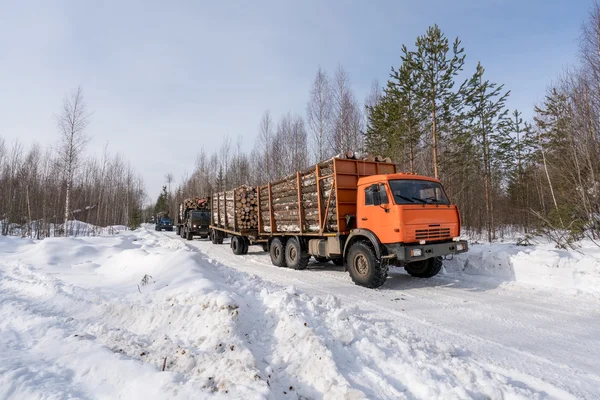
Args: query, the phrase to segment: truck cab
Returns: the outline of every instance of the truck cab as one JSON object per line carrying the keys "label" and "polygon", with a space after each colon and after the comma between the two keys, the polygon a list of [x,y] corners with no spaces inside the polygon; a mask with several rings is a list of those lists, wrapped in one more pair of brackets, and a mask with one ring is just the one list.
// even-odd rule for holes
{"label": "truck cab", "polygon": [[173,221],[171,218],[164,216],[160,217],[157,217],[155,228],[156,231],[160,231],[164,230],[169,231],[173,231]]}
{"label": "truck cab", "polygon": [[[356,224],[346,244],[352,244],[352,237],[365,236],[370,237],[379,251],[379,258],[393,265],[403,266],[409,274],[419,277],[430,277],[436,275],[442,268],[442,257],[462,253],[468,250],[467,241],[459,240],[460,232],[460,216],[457,206],[451,204],[439,180],[429,177],[414,174],[396,173],[395,174],[373,175],[359,178],[357,186]],[[354,261],[347,258],[349,265]]]}
{"label": "truck cab", "polygon": [[208,238],[210,231],[210,225],[211,219],[209,210],[189,209],[186,213],[183,225],[180,229],[180,235],[188,240],[192,240],[194,236],[199,236],[202,238]]}

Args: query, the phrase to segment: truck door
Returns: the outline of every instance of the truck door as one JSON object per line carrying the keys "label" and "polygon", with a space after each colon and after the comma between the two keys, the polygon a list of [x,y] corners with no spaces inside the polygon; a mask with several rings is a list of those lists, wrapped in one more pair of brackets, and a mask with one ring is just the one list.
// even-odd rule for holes
{"label": "truck door", "polygon": [[359,207],[357,227],[363,229],[367,229],[376,234],[382,243],[394,243],[396,234],[393,229],[393,219],[390,213],[389,197],[387,190],[387,185],[383,183],[377,183],[366,187],[362,192],[362,197],[359,201]]}

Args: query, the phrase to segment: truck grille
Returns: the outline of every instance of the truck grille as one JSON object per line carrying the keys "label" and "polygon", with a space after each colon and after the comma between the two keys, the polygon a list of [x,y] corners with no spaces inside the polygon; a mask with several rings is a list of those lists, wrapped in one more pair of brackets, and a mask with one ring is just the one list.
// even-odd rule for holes
{"label": "truck grille", "polygon": [[415,235],[417,240],[433,239],[444,239],[450,237],[450,228],[434,228],[432,229],[423,229],[415,231]]}

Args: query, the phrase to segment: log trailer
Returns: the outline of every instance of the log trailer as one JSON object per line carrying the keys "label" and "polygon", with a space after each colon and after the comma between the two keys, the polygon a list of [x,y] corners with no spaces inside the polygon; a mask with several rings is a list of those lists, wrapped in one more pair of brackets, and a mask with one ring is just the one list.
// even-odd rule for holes
{"label": "log trailer", "polygon": [[245,186],[228,191],[213,194],[210,208],[212,221],[210,228],[211,242],[222,245],[224,237],[231,236],[231,249],[235,255],[247,254],[249,245],[259,245],[269,252],[272,263],[276,266],[301,270],[306,268],[312,255],[319,262],[331,261],[346,268],[355,284],[371,288],[379,287],[386,281],[389,265],[402,266],[412,276],[426,278],[434,276],[441,270],[443,257],[468,251],[468,243],[460,238],[460,216],[456,205],[450,203],[439,180],[415,174],[397,173],[395,164],[377,161],[334,158],[314,167],[278,181],[254,188]]}

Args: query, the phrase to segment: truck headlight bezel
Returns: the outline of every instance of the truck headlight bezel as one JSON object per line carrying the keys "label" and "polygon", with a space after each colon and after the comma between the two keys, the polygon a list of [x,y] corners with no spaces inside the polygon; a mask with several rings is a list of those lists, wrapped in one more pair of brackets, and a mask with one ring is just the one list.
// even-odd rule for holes
{"label": "truck headlight bezel", "polygon": [[464,251],[465,249],[465,245],[462,243],[457,243],[456,246],[456,250],[459,251]]}
{"label": "truck headlight bezel", "polygon": [[410,250],[410,253],[411,257],[418,257],[422,256],[422,249],[418,248],[420,249],[414,249]]}

